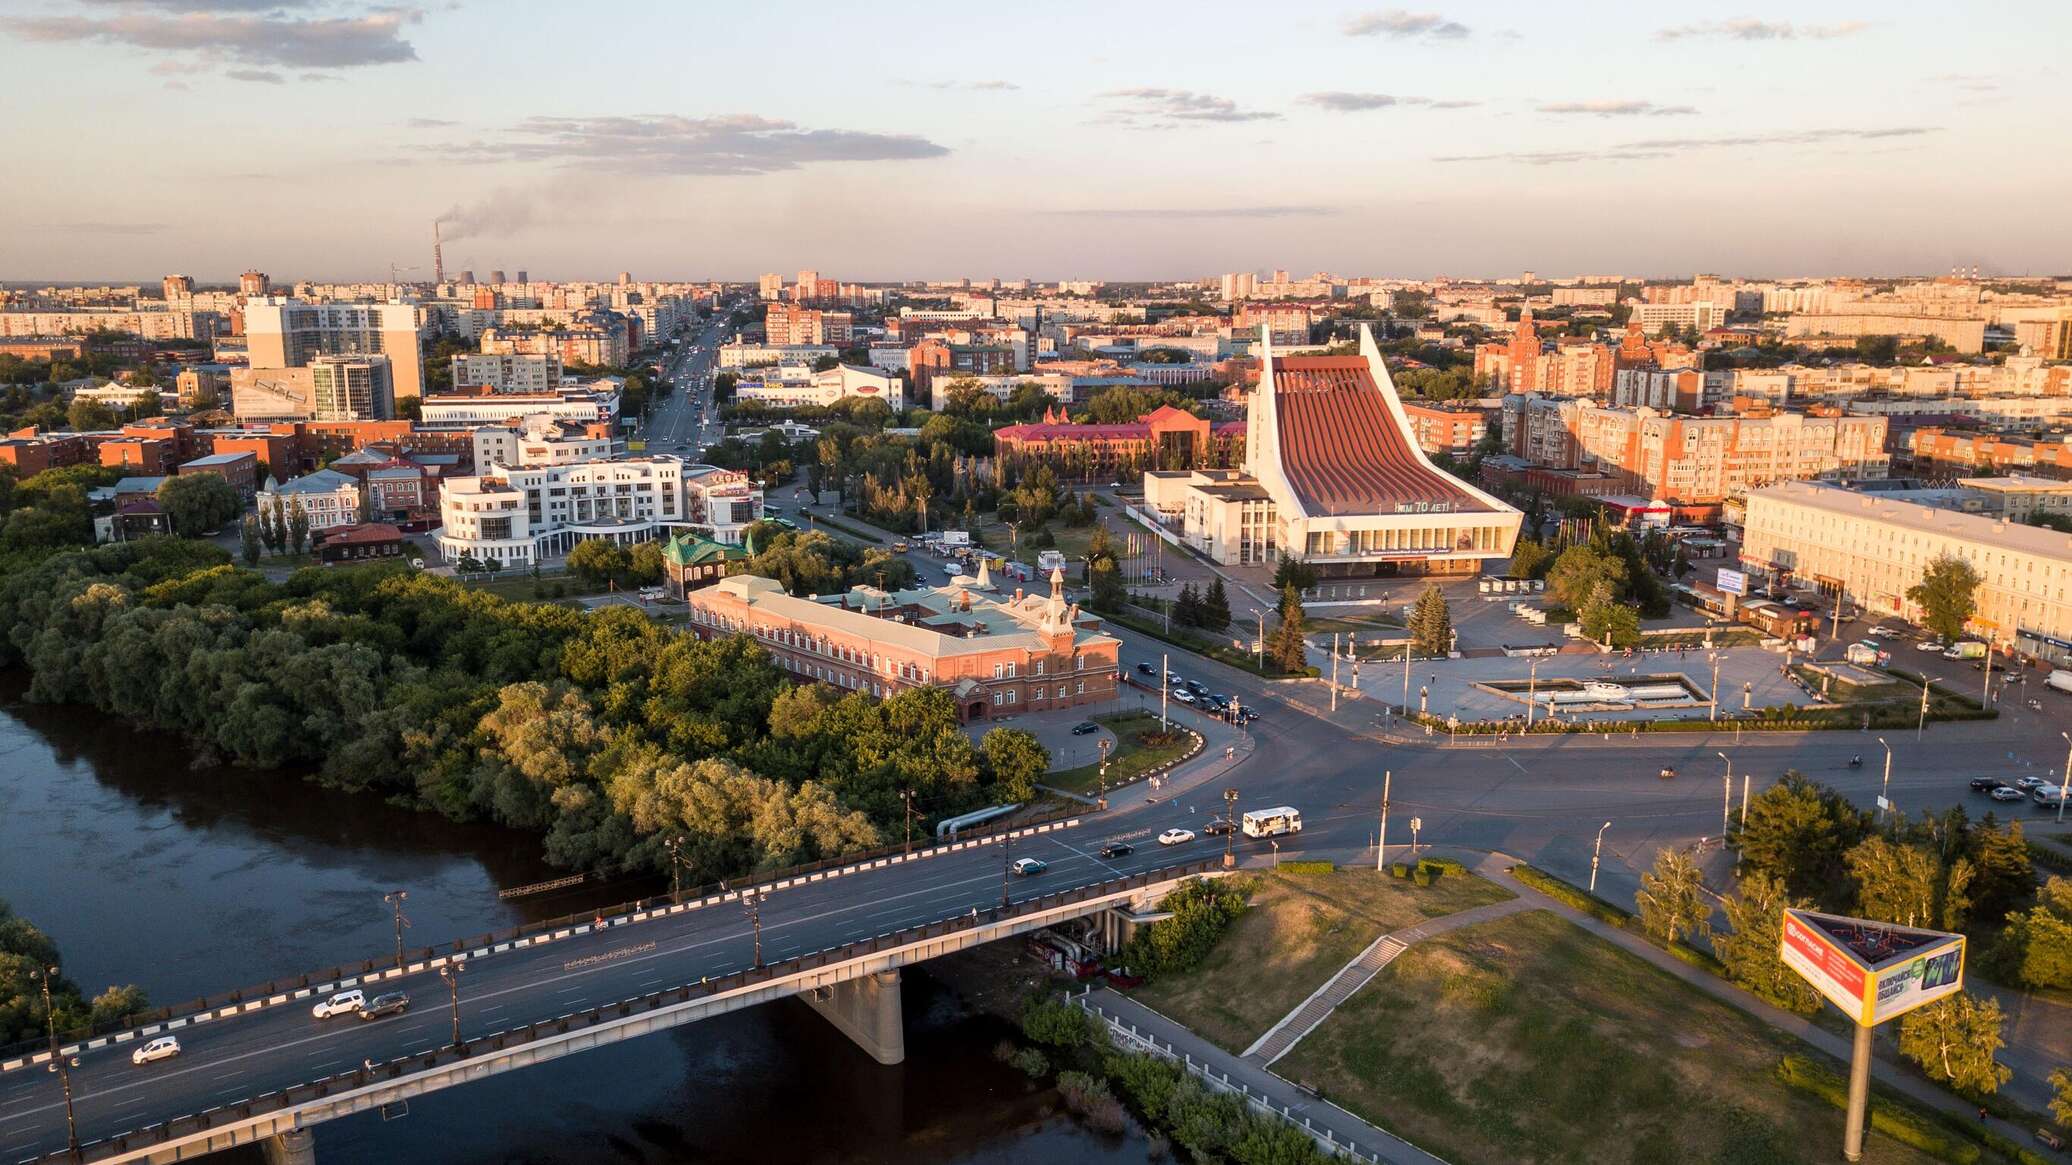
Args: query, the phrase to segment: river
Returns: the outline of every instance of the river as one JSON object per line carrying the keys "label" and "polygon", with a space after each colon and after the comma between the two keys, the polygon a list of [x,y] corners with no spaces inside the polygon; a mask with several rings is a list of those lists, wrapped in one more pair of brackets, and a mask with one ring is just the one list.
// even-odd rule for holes
{"label": "river", "polygon": [[[26,704],[20,674],[0,674],[0,895],[59,943],[67,974],[91,994],[111,983],[138,983],[160,1004],[378,954],[394,945],[385,891],[405,888],[413,946],[593,907],[654,890],[643,883],[593,886],[508,903],[497,891],[557,876],[539,860],[537,838],[489,826],[462,826],[366,797],[326,791],[288,775],[197,765],[177,738],[129,729],[87,709]],[[366,1114],[319,1126],[316,1140],[323,1165],[621,1162],[733,1165],[854,1162],[1020,1165],[1061,1160],[1134,1165],[1151,1160],[1144,1140],[1107,1138],[1054,1113],[1056,1098],[992,1056],[1009,1027],[969,1009],[927,974],[907,975],[907,1062],[880,1068],[799,1002],[772,1004],[419,1098],[396,1120]],[[257,1162],[256,1150],[217,1157],[217,1161]]]}

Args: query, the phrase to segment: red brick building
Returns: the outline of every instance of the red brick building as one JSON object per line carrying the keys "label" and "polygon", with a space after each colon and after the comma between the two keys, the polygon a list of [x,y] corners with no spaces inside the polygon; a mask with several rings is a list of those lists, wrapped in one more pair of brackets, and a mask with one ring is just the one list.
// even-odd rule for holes
{"label": "red brick building", "polygon": [[19,478],[27,478],[48,469],[95,462],[94,444],[83,434],[69,433],[40,434],[33,426],[10,432],[0,443],[0,462],[12,466]]}
{"label": "red brick building", "polygon": [[1229,468],[1243,462],[1245,422],[1213,422],[1170,406],[1162,406],[1136,421],[1123,424],[1075,424],[1060,412],[1048,411],[1041,423],[1005,426],[994,431],[997,455],[1022,465],[1047,463],[1063,476],[1087,480],[1136,473],[1149,469]]}

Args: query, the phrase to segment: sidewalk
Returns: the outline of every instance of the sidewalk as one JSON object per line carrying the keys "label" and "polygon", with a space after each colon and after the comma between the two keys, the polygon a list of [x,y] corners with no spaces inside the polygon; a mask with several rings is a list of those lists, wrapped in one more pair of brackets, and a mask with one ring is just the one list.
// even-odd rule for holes
{"label": "sidewalk", "polygon": [[[1476,870],[1538,908],[1550,911],[1714,998],[1744,1011],[1774,1028],[1794,1036],[1847,1066],[1853,1055],[1850,1039],[1817,1026],[1811,1019],[1772,1006],[1730,982],[1685,963],[1637,935],[1605,923],[1547,897],[1508,874],[1508,865],[1524,864],[1503,854],[1491,854]],[[1875,1045],[1874,1083],[1883,1085],[1924,1106],[1968,1122],[1978,1119],[1976,1107],[1913,1074],[1912,1069],[1902,1065],[1891,1046],[1892,1038],[1880,1038]],[[2001,1089],[2001,1094],[2034,1111],[2045,1112],[2049,1096],[2042,1081],[2018,1076]],[[1988,1123],[1993,1131],[2027,1145],[2032,1130],[1995,1118]]]}
{"label": "sidewalk", "polygon": [[1189,1029],[1128,998],[1105,988],[1090,988],[1072,1001],[1105,1021],[1110,1033],[1123,1045],[1179,1062],[1211,1088],[1241,1094],[1255,1110],[1274,1113],[1314,1135],[1322,1146],[1358,1160],[1393,1165],[1443,1165],[1441,1160],[1270,1072],[1210,1044]]}

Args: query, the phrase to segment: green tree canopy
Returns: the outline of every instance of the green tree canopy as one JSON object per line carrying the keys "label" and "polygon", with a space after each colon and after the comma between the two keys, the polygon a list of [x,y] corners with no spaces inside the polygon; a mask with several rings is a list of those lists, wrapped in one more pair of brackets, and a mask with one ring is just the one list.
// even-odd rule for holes
{"label": "green tree canopy", "polygon": [[1580,544],[1563,551],[1547,573],[1547,590],[1558,604],[1579,612],[1602,585],[1609,587],[1613,596],[1617,595],[1626,582],[1627,570],[1625,562],[1619,557],[1587,544]]}
{"label": "green tree canopy", "polygon": [[1899,1021],[1899,1046],[1901,1054],[1915,1061],[1931,1079],[1942,1082],[1963,1093],[1976,1096],[1991,1095],[2012,1076],[2012,1071],[1998,1062],[1995,1055],[2003,1045],[2004,1017],[1997,998],[1983,998],[1961,991],[1904,1014]]}
{"label": "green tree canopy", "polygon": [[156,493],[157,501],[167,517],[175,534],[184,537],[195,537],[220,528],[236,516],[243,506],[236,490],[223,478],[211,473],[190,473],[169,478],[160,484]]}
{"label": "green tree canopy", "polygon": [[1924,569],[1922,581],[1907,590],[1906,597],[1921,609],[1920,622],[1946,641],[1954,641],[1962,635],[1966,625],[1977,610],[1976,591],[1982,580],[1976,571],[1963,559],[1944,554],[1929,562]]}
{"label": "green tree canopy", "polygon": [[1636,896],[1636,905],[1643,927],[1650,936],[1663,943],[1675,942],[1693,934],[1709,934],[1711,909],[1697,865],[1687,852],[1676,849],[1664,848],[1658,852],[1653,869],[1641,876],[1641,887]]}

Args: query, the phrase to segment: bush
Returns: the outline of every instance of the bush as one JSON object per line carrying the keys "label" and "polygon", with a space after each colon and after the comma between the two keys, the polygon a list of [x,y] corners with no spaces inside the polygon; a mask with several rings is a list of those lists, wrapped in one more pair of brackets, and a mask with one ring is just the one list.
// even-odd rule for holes
{"label": "bush", "polygon": [[1188,970],[1198,964],[1231,924],[1244,912],[1252,881],[1239,878],[1192,879],[1167,896],[1163,904],[1173,915],[1144,928],[1129,943],[1124,952],[1124,963],[1140,973],[1152,975]]}
{"label": "bush", "polygon": [[1327,874],[1336,871],[1336,863],[1328,860],[1302,860],[1282,862],[1277,869],[1284,874]]}
{"label": "bush", "polygon": [[1418,866],[1426,871],[1431,878],[1435,879],[1443,875],[1461,876],[1469,872],[1463,863],[1453,859],[1436,857],[1420,859]]}
{"label": "bush", "polygon": [[1032,1079],[1039,1078],[1047,1074],[1050,1067],[1049,1061],[1042,1051],[1034,1048],[1026,1048],[1016,1052],[1009,1062]]}
{"label": "bush", "polygon": [[1409,868],[1406,863],[1398,861],[1389,863],[1388,868],[1391,877],[1402,879],[1408,877]]}
{"label": "bush", "polygon": [[1061,1000],[1038,998],[1030,1001],[1023,1011],[1021,1023],[1024,1034],[1033,1041],[1050,1046],[1066,1048],[1079,1047],[1089,1042],[1091,1031],[1091,1018],[1083,1009]]}
{"label": "bush", "polygon": [[1096,1131],[1119,1135],[1127,1129],[1126,1114],[1105,1081],[1080,1071],[1067,1070],[1058,1074],[1057,1087],[1067,1109],[1081,1116]]}
{"label": "bush", "polygon": [[1421,862],[1412,872],[1412,880],[1417,886],[1424,887],[1430,886],[1434,880],[1431,871]]}
{"label": "bush", "polygon": [[1629,912],[1596,897],[1550,874],[1527,865],[1510,867],[1510,872],[1521,882],[1568,906],[1614,926],[1625,927],[1632,916]]}
{"label": "bush", "polygon": [[[1982,1153],[1978,1145],[1960,1139],[1929,1117],[1874,1094],[1871,1099],[1869,1116],[1872,1129],[1904,1144],[1956,1165],[1971,1165],[1981,1159]],[[1788,1054],[1782,1058],[1775,1072],[1778,1079],[1787,1086],[1820,1098],[1835,1107],[1847,1111],[1847,1081],[1835,1071],[1802,1055]]]}

